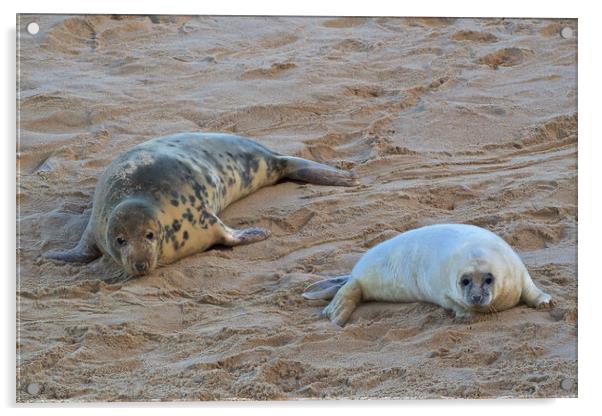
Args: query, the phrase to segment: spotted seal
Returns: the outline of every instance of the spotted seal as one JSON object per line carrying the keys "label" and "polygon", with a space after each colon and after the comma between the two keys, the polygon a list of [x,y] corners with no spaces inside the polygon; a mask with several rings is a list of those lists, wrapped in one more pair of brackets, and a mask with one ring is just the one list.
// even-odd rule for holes
{"label": "spotted seal", "polygon": [[368,301],[414,302],[419,301],[434,303],[454,312],[457,317],[469,318],[473,312],[484,312],[501,311],[512,307],[522,301],[533,308],[550,305],[551,297],[536,287],[520,258],[504,240],[488,230],[476,226],[461,224],[440,224],[420,228],[405,232],[368,250],[355,265],[350,275],[320,281],[308,286],[303,296],[308,299],[333,299],[323,312],[334,324],[344,325],[361,300]]}
{"label": "spotted seal", "polygon": [[246,244],[266,239],[270,234],[269,230],[261,228],[233,229],[223,223],[217,215],[226,206],[262,187],[273,184],[285,178],[323,185],[352,186],[358,184],[357,175],[306,159],[278,154],[249,139],[233,135],[213,133],[182,133],[153,139],[138,145],[116,158],[107,168],[99,180],[95,191],[91,216],[77,247],[64,251],[51,251],[44,254],[46,258],[68,262],[88,263],[104,254],[108,255],[132,275],[145,275],[161,265],[169,264],[183,257],[203,251],[216,244],[231,246]]}

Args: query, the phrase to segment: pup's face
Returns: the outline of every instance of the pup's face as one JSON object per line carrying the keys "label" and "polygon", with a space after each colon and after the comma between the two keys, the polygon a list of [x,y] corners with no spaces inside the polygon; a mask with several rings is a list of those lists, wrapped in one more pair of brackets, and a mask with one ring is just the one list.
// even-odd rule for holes
{"label": "pup's face", "polygon": [[469,308],[478,310],[481,309],[487,309],[493,298],[493,291],[496,278],[492,272],[488,270],[480,270],[476,270],[462,273],[459,277],[458,281],[458,285],[461,291],[463,301]]}
{"label": "pup's face", "polygon": [[156,268],[159,256],[160,240],[160,228],[152,210],[137,204],[119,205],[114,211],[109,221],[107,234],[107,238],[111,256],[117,263],[121,264],[128,274],[138,276],[148,274]]}

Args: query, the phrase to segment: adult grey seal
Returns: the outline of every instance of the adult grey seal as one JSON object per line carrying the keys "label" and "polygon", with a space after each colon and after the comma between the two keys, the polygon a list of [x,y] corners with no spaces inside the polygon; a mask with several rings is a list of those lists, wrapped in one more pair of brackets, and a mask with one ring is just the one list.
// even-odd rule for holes
{"label": "adult grey seal", "polygon": [[351,186],[359,184],[355,174],[339,170],[326,165],[296,157],[281,155],[251,140],[234,135],[211,133],[183,133],[158,138],[139,144],[115,159],[106,169],[96,186],[91,217],[77,246],[67,251],[53,251],[45,253],[46,258],[70,262],[88,263],[104,254],[108,255],[132,275],[145,275],[160,265],[171,263],[185,256],[203,251],[216,244],[231,246],[246,244],[266,239],[270,234],[269,230],[261,228],[233,229],[224,224],[217,215],[226,206],[264,186],[271,185],[284,178],[324,185]]}
{"label": "adult grey seal", "polygon": [[323,312],[334,324],[344,325],[361,300],[370,301],[414,302],[419,301],[434,303],[454,312],[457,317],[469,318],[473,312],[485,312],[500,311],[513,307],[521,300],[533,308],[550,305],[551,297],[536,287],[521,259],[505,241],[490,231],[472,225],[456,224],[441,224],[428,226],[405,232],[372,248],[363,255],[352,270],[351,275],[319,281],[309,286],[303,296],[308,299],[333,299]]}

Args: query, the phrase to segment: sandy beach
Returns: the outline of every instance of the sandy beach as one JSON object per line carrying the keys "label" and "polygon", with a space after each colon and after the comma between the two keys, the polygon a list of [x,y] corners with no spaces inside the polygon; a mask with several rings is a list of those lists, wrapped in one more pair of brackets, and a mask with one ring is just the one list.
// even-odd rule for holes
{"label": "sandy beach", "polygon": [[[510,19],[162,16],[19,16],[19,133],[17,192],[17,401],[154,401],[331,399],[354,398],[420,398],[575,397],[577,387],[577,20]],[[262,189],[228,207],[220,216],[231,227],[262,226],[273,232],[266,241],[233,248],[219,247],[156,270],[148,276],[121,281],[118,266],[106,257],[87,265],[59,264],[40,258],[44,251],[75,246],[86,224],[96,183],[104,168],[121,152],[152,137],[187,131],[228,132],[248,136],[278,152],[304,157],[358,173],[362,185],[346,188],[284,182]],[[523,305],[501,313],[477,316],[472,322],[456,322],[448,311],[430,304],[363,303],[343,329],[318,316],[325,303],[307,301],[300,296],[307,285],[325,277],[347,274],[365,250],[399,233],[422,225],[453,222],[475,224],[497,233],[516,249],[538,286],[553,296],[555,307],[539,311]],[[40,32],[32,37],[23,28],[31,21],[40,23]],[[573,35],[564,39],[559,31],[571,27]]]}

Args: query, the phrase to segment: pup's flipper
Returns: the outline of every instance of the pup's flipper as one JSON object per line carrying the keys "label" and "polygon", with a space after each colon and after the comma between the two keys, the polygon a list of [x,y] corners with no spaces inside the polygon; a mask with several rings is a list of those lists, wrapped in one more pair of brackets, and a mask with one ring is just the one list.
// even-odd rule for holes
{"label": "pup's flipper", "polygon": [[362,298],[362,294],[361,287],[357,280],[349,280],[336,294],[334,298],[331,302],[322,312],[322,316],[326,316],[334,323],[340,326],[344,326]]}
{"label": "pup's flipper", "polygon": [[333,298],[341,287],[350,279],[350,275],[345,275],[347,276],[342,276],[323,280],[316,282],[308,286],[302,296],[306,299],[313,300],[323,299],[324,300],[329,300]]}

